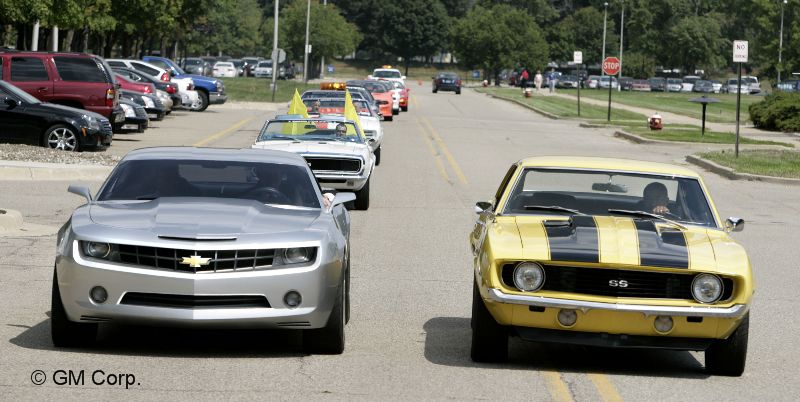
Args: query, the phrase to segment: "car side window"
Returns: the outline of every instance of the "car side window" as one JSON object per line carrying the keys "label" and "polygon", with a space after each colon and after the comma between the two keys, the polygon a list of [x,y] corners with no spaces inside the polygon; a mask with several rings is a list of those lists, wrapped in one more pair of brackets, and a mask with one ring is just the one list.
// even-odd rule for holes
{"label": "car side window", "polygon": [[107,59],[107,62],[110,66],[115,67],[127,67],[125,64],[125,63],[118,61],[108,61]]}
{"label": "car side window", "polygon": [[[135,69],[143,72],[149,75],[153,76],[157,76],[159,75],[159,71],[151,67],[147,66],[142,63],[132,62],[131,64]],[[153,64],[158,65],[155,63],[150,62]]]}
{"label": "car side window", "polygon": [[16,57],[12,57],[11,62],[11,81],[17,81],[21,82],[30,81],[48,81],[49,77],[42,60],[38,58]]}
{"label": "car side window", "polygon": [[505,175],[495,195],[494,204],[496,206],[500,199],[511,178],[517,169],[517,165],[513,164],[509,169]]}
{"label": "car side window", "polygon": [[90,58],[66,57],[54,57],[56,68],[61,79],[65,81],[92,82],[105,83],[109,81],[101,65]]}

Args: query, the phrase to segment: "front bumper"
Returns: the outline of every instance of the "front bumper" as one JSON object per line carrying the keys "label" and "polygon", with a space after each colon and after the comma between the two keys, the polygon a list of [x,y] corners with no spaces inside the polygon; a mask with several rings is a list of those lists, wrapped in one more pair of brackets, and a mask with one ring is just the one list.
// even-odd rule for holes
{"label": "front bumper", "polygon": [[227,100],[228,96],[223,91],[221,92],[213,92],[209,93],[209,104],[224,104]]}
{"label": "front bumper", "polygon": [[[248,271],[198,274],[138,267],[134,265],[104,262],[83,257],[78,250],[78,242],[73,240],[72,251],[68,256],[60,255],[56,261],[58,284],[65,310],[70,321],[81,322],[113,322],[175,326],[271,328],[321,328],[326,324],[336,300],[342,273],[340,261],[324,263],[321,255],[312,266]],[[122,303],[124,296],[130,293],[190,296],[264,296],[270,307],[165,307]],[[299,292],[302,297],[301,306],[292,309],[284,305],[283,298],[290,289]],[[100,304],[94,302],[88,297],[93,286],[103,286],[108,292],[107,302]]]}
{"label": "front bumper", "polygon": [[359,175],[342,175],[340,174],[314,173],[321,186],[338,190],[348,190],[357,191],[362,189],[366,184],[370,176],[365,174]]}

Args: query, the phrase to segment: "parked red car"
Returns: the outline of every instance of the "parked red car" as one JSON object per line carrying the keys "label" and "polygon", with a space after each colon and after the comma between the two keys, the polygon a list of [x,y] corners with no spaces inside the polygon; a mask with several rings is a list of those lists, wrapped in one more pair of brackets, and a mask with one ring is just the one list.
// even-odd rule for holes
{"label": "parked red car", "polygon": [[130,80],[119,74],[115,74],[115,78],[120,85],[121,89],[133,91],[142,93],[153,94],[155,93],[155,86],[150,83],[140,83],[134,82]]}
{"label": "parked red car", "polygon": [[113,123],[124,119],[124,113],[119,106],[119,85],[116,81],[110,67],[98,56],[81,53],[8,51],[0,51],[0,63],[2,63],[2,80],[9,82],[42,101],[54,103],[89,110],[105,116]]}

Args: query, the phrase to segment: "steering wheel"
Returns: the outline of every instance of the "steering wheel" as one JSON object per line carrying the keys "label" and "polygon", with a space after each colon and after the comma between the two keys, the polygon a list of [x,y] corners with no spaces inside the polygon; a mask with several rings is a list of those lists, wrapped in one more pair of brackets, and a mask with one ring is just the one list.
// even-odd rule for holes
{"label": "steering wheel", "polygon": [[286,204],[291,204],[290,200],[285,194],[278,190],[274,188],[270,187],[258,187],[248,191],[247,195],[255,198],[265,203]]}

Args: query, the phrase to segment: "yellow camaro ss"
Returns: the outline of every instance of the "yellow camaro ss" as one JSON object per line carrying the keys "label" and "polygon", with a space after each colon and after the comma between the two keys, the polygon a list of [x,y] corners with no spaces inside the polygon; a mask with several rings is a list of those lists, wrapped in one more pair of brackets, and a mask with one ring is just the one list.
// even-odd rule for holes
{"label": "yellow camaro ss", "polygon": [[471,357],[475,361],[502,361],[508,358],[508,338],[511,334],[526,340],[611,347],[652,348],[705,351],[707,371],[723,375],[740,375],[744,371],[748,336],[748,309],[754,290],[750,261],[744,249],[727,234],[742,229],[745,221],[734,217],[722,222],[700,176],[680,166],[630,160],[582,157],[534,157],[517,162],[508,171],[493,199],[475,205],[479,216],[470,237],[474,260]]}

